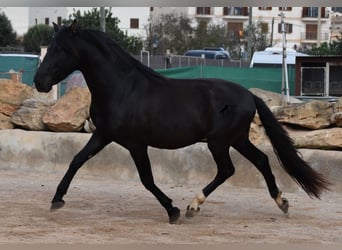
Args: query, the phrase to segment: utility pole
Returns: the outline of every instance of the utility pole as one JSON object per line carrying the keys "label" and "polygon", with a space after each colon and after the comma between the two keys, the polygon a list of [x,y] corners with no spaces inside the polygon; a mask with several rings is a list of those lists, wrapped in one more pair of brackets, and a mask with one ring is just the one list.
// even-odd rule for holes
{"label": "utility pole", "polygon": [[273,45],[273,41],[274,31],[274,16],[272,19],[271,28],[271,32],[270,47],[274,46]]}
{"label": "utility pole", "polygon": [[[288,76],[286,58],[286,31],[285,24],[284,20],[285,16],[283,12],[282,11],[279,15],[281,18],[281,22],[282,42],[283,49],[282,58],[282,100],[282,104],[284,105],[288,103],[289,103],[289,93]],[[285,97],[285,93],[286,95],[286,100]]]}
{"label": "utility pole", "polygon": [[317,32],[317,47],[319,47],[321,43],[321,9],[322,11],[321,7],[318,7],[318,17]]}
{"label": "utility pole", "polygon": [[247,51],[248,61],[250,61],[252,57],[252,27],[252,7],[248,7],[249,9],[249,15],[248,30],[248,34]]}
{"label": "utility pole", "polygon": [[104,32],[106,31],[105,28],[105,7],[100,7],[100,30]]}

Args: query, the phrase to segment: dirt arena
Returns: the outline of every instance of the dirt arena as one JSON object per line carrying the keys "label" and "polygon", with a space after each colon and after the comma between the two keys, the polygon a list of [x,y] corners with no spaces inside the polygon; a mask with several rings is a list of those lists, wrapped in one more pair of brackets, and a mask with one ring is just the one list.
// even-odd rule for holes
{"label": "dirt arena", "polygon": [[226,183],[210,196],[205,204],[201,205],[201,211],[196,217],[189,219],[184,217],[185,209],[195,195],[202,187],[182,185],[177,186],[167,185],[159,185],[173,200],[175,205],[182,209],[181,223],[177,225],[169,225],[166,213],[153,196],[143,188],[140,182],[132,182],[114,180],[103,176],[90,176],[79,173],[72,183],[68,193],[65,197],[66,203],[64,208],[55,212],[49,212],[50,201],[61,177],[61,173],[29,173],[22,171],[0,170],[0,244],[16,243],[53,244],[59,243],[104,244],[128,244],[132,243],[161,244],[170,243],[174,244],[185,243],[207,244],[212,243],[280,243],[338,245],[342,244],[342,194],[340,190],[327,193],[319,200],[312,200],[302,191],[284,194],[290,203],[290,211],[289,216],[284,216],[267,194],[267,190],[242,188],[233,187]]}

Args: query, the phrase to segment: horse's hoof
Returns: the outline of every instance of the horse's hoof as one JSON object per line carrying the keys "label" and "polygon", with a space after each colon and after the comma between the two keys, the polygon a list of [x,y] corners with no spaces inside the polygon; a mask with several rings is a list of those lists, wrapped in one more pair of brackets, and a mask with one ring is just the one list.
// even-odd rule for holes
{"label": "horse's hoof", "polygon": [[281,203],[283,204],[278,207],[286,214],[288,213],[289,205],[289,203],[287,199],[283,198],[282,199],[283,203]]}
{"label": "horse's hoof", "polygon": [[180,210],[176,207],[174,207],[172,211],[169,215],[169,223],[172,224],[178,224],[178,220],[180,217]]}
{"label": "horse's hoof", "polygon": [[65,205],[65,203],[62,199],[61,201],[53,202],[52,203],[50,209],[50,211],[54,211],[61,208]]}
{"label": "horse's hoof", "polygon": [[197,210],[193,208],[189,208],[191,207],[189,206],[188,205],[186,213],[186,217],[193,217],[198,214],[199,210],[200,212],[200,208],[199,206]]}

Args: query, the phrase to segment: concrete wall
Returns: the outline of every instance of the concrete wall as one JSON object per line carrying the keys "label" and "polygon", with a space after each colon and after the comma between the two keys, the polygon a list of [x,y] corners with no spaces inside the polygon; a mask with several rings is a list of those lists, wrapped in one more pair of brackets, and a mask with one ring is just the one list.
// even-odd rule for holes
{"label": "concrete wall", "polygon": [[[56,173],[56,178],[61,178],[73,157],[86,143],[91,134],[75,133],[34,132],[33,131],[15,130],[0,130],[0,170],[18,170],[22,172],[37,172]],[[173,185],[192,184],[199,190],[212,180],[216,173],[216,167],[205,143],[199,143],[182,149],[174,150],[162,150],[150,148],[149,153],[156,182]],[[88,174],[122,180],[139,180],[134,164],[127,150],[113,142],[93,158],[88,161],[79,173]],[[314,168],[328,176],[330,180],[336,183],[335,190],[342,190],[340,183],[342,179],[342,153],[338,151],[304,150],[299,150],[303,156]],[[245,187],[266,187],[263,177],[249,162],[232,149],[230,153],[236,169],[235,175],[228,180],[229,185]],[[282,170],[270,145],[257,146],[269,156],[270,162],[280,188],[286,192],[295,192],[299,190],[297,184]]]}

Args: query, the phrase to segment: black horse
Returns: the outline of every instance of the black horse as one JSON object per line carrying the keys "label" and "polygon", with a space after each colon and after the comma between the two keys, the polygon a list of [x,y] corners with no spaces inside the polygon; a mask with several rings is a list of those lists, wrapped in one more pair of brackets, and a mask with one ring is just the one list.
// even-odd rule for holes
{"label": "black horse", "polygon": [[75,70],[80,70],[84,75],[92,97],[90,111],[91,116],[96,128],[87,144],[73,159],[52,200],[51,210],[61,208],[65,203],[63,198],[75,174],[84,163],[113,141],[127,149],[133,158],[143,185],[155,196],[168,213],[170,223],[175,223],[180,216],[180,210],[172,205],[172,200],[168,197],[155,185],[147,150],[149,146],[165,149],[174,149],[184,147],[199,142],[206,142],[217,165],[217,175],[194,199],[188,207],[186,215],[192,216],[199,211],[199,206],[217,187],[234,174],[234,167],[229,155],[229,148],[233,147],[254,164],[264,177],[271,196],[285,214],[288,210],[288,201],[282,197],[270,168],[267,156],[255,147],[248,138],[250,125],[257,110],[268,136],[283,167],[294,180],[311,196],[319,197],[322,191],[328,188],[328,181],[320,174],[315,171],[303,160],[298,155],[289,136],[277,121],[263,101],[241,86],[227,81],[216,79],[170,79],[162,76],[133,58],[104,33],[97,31],[79,29],[75,20],[70,26],[59,26],[54,24],[55,32],[44,59],[35,76],[34,82],[38,91],[49,92],[53,85],[59,82]]}

